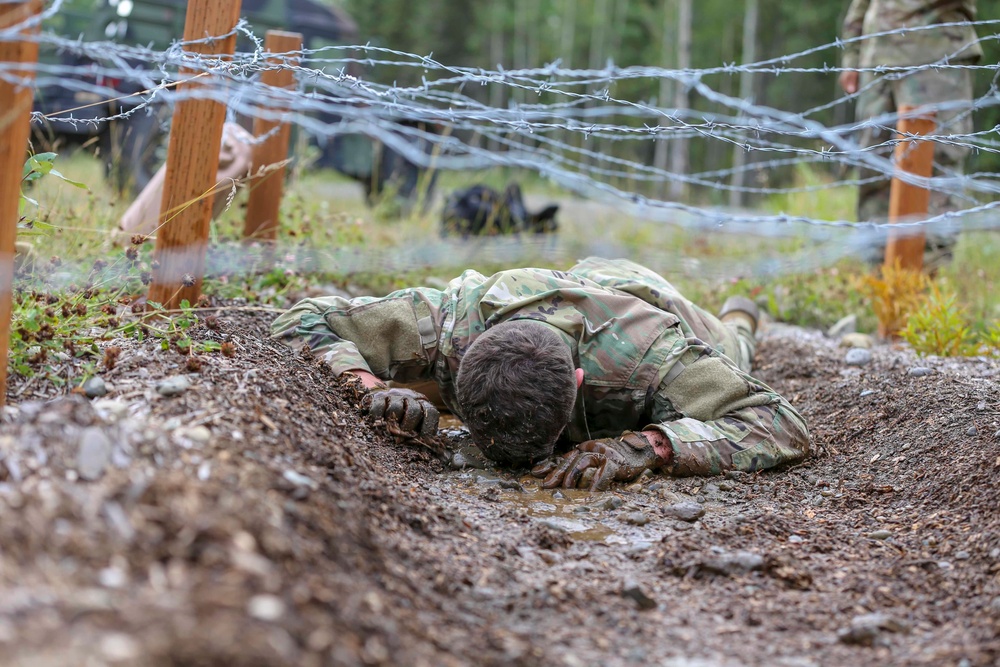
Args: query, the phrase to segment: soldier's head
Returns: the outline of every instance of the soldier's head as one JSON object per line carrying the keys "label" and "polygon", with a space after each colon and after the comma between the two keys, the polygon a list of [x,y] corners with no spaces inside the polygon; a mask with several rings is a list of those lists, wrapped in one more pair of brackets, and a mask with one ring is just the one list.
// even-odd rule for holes
{"label": "soldier's head", "polygon": [[551,455],[557,439],[571,418],[582,373],[575,369],[570,348],[557,332],[546,324],[532,320],[522,319],[497,324],[476,338],[462,358],[457,379],[456,393],[463,419],[476,443],[487,457],[499,463],[519,466],[537,462]]}

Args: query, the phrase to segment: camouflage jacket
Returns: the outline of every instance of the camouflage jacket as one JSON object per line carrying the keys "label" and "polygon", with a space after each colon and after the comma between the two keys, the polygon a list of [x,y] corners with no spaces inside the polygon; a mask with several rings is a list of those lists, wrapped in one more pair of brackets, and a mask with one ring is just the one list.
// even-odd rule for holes
{"label": "camouflage jacket", "polygon": [[[845,45],[842,63],[844,68],[921,65],[937,61],[948,56],[950,61],[976,61],[982,57],[982,51],[973,26],[950,26],[908,32],[861,40]],[[905,28],[918,28],[942,24],[975,21],[975,0],[852,0],[845,17],[842,38],[847,39]]]}
{"label": "camouflage jacket", "polygon": [[721,349],[732,341],[729,327],[682,297],[667,281],[639,265],[623,260],[588,259],[566,272],[530,268],[504,271],[488,277],[468,270],[443,289],[413,288],[396,291],[382,298],[321,297],[301,301],[273,323],[272,334],[293,347],[307,346],[337,373],[355,369],[368,370],[380,378],[406,383],[434,379],[446,404],[460,416],[454,390],[460,359],[475,337],[498,322],[523,318],[545,321],[561,334],[585,374],[573,417],[563,436],[569,443],[619,435],[626,430],[657,428],[670,439],[674,455],[667,472],[678,475],[716,474],[729,469],[752,471],[803,458],[809,452],[809,437],[803,419],[784,398],[743,371]]}

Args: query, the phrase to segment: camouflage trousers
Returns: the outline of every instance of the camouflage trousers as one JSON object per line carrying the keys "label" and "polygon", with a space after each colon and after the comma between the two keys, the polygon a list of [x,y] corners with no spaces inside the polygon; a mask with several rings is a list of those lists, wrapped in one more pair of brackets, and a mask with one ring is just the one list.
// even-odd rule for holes
{"label": "camouflage trousers", "polygon": [[[964,69],[935,70],[930,68],[900,75],[880,75],[862,71],[856,119],[861,123],[873,117],[894,113],[902,105],[928,107],[936,110],[936,134],[969,134],[972,130],[971,102],[973,93],[971,71]],[[888,219],[891,177],[863,167],[858,175],[864,183],[859,188],[857,215],[859,221],[884,222]],[[960,145],[936,143],[934,147],[934,176],[962,176],[969,149]],[[877,126],[863,128],[859,142],[862,149],[878,146],[877,154],[887,159],[891,158],[893,146],[887,144],[894,137],[894,127]],[[927,237],[928,262],[941,261],[949,258],[956,239],[952,235],[928,230]],[[931,190],[928,216],[966,208],[961,198],[950,193]],[[942,108],[939,103],[966,102],[966,108]],[[873,259],[881,261],[881,250],[875,248]]]}

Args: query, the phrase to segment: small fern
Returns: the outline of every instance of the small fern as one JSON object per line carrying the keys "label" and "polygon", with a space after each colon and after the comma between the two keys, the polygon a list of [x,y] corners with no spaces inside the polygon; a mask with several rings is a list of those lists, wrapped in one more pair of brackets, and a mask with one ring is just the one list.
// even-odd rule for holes
{"label": "small fern", "polygon": [[970,331],[964,309],[957,304],[957,296],[954,292],[942,290],[938,285],[932,283],[927,301],[908,318],[906,327],[901,331],[901,336],[917,352],[922,355],[955,356],[971,356],[978,353],[979,345],[974,334]]}

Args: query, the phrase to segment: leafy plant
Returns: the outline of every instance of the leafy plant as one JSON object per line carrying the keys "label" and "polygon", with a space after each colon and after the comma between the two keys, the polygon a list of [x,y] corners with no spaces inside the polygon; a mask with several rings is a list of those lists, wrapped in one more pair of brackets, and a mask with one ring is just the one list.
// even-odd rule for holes
{"label": "leafy plant", "polygon": [[89,190],[85,184],[68,178],[54,168],[54,162],[57,154],[53,152],[44,152],[30,156],[24,163],[21,182],[22,190],[19,209],[22,216],[27,204],[39,206],[38,202],[24,194],[23,187],[47,175],[53,176],[73,186],[85,190]]}
{"label": "leafy plant", "polygon": [[955,293],[944,290],[936,284],[931,284],[928,299],[908,319],[906,327],[899,334],[917,352],[923,355],[932,354],[940,356],[969,356],[977,354],[979,349],[975,335],[970,331],[964,309],[957,304],[957,297]]}
{"label": "leafy plant", "polygon": [[873,309],[879,324],[879,334],[889,337],[897,335],[905,326],[909,318],[923,303],[928,286],[928,279],[922,272],[902,268],[898,260],[894,265],[880,267],[881,277],[865,275],[858,282],[858,289],[871,299]]}

